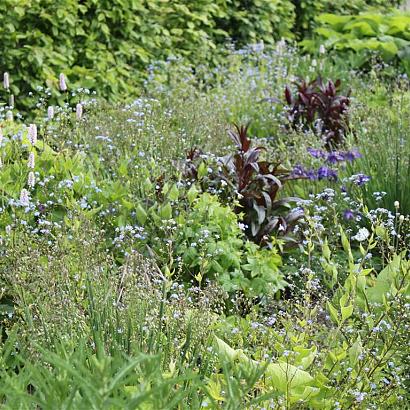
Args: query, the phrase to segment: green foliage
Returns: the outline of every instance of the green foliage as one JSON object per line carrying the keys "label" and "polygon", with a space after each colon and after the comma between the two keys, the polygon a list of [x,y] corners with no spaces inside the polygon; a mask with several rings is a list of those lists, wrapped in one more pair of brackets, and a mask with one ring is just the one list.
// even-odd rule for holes
{"label": "green foliage", "polygon": [[160,0],[138,1],[128,0],[100,1],[88,0],[80,3],[74,0],[43,1],[37,0],[6,0],[0,4],[0,52],[1,56],[0,73],[9,72],[11,76],[11,93],[15,95],[17,107],[28,109],[28,92],[46,84],[52,91],[52,97],[62,103],[68,96],[57,91],[59,73],[64,72],[68,78],[68,88],[72,90],[82,87],[97,90],[99,95],[118,101],[123,100],[125,94],[134,94],[146,76],[145,69],[149,63],[176,55],[185,57],[192,63],[217,60],[216,48],[230,37],[240,46],[259,39],[269,43],[284,36],[288,37],[293,23],[292,4],[282,0],[264,1],[254,5],[251,11],[240,1],[219,1],[211,3],[205,0],[192,2],[184,0],[168,2]]}
{"label": "green foliage", "polygon": [[261,41],[270,44],[282,38],[293,38],[294,10],[294,6],[291,1],[283,0],[258,0],[254,1],[244,0],[225,0],[227,7],[226,18],[220,21],[221,26],[228,34],[231,39],[238,45],[245,45]]}
{"label": "green foliage", "polygon": [[[357,114],[355,129],[357,130],[359,150],[366,154],[348,167],[350,173],[362,172],[372,177],[360,194],[370,209],[382,206],[388,209],[393,209],[395,201],[400,201],[400,212],[406,215],[410,213],[410,203],[408,193],[410,189],[410,141],[409,128],[410,102],[408,97],[400,85],[387,89],[383,86],[372,85],[362,96],[368,101],[368,106],[364,106]],[[381,99],[385,102],[377,101],[377,98]],[[384,192],[377,196],[376,192]]]}
{"label": "green foliage", "polygon": [[201,284],[203,280],[216,278],[227,292],[241,291],[248,297],[262,296],[275,293],[279,290],[283,289],[286,283],[278,269],[281,264],[281,257],[277,253],[275,249],[271,250],[262,249],[253,243],[245,242],[244,234],[240,228],[238,217],[229,206],[222,206],[216,197],[206,193],[199,196],[189,214],[178,218],[179,228],[179,234],[176,239],[176,255],[181,259],[184,268]]}
{"label": "green foliage", "polygon": [[[146,85],[149,95],[124,106],[88,101],[82,93],[74,98],[84,106],[83,118],[75,118],[72,105],[55,107],[55,117],[46,116],[47,99],[38,101],[37,141],[33,142],[32,129],[21,124],[14,110],[15,121],[1,119],[0,166],[0,403],[5,408],[139,408],[143,409],[178,408],[242,409],[279,408],[403,408],[409,400],[408,368],[409,264],[408,249],[410,218],[403,214],[407,208],[408,83],[402,77],[394,82],[379,77],[384,71],[371,70],[370,76],[356,76],[324,54],[313,60],[280,42],[273,51],[250,49],[229,54],[226,64],[204,75],[198,65],[196,74],[179,59],[158,65]],[[320,70],[325,78],[341,78],[351,86],[350,123],[353,132],[344,151],[327,153],[312,146],[311,133],[288,129],[281,90],[296,78],[316,78]],[[281,239],[267,237],[272,250],[246,240],[238,194],[240,178],[250,174],[248,188],[241,191],[255,200],[262,209],[251,207],[258,222],[267,214],[269,189],[276,190],[283,172],[287,176],[296,162],[310,168],[355,152],[356,147],[364,157],[352,165],[343,159],[339,166],[340,181],[322,181],[317,185],[306,179],[295,181],[283,190],[299,188],[296,231],[299,246],[284,252]],[[251,120],[254,138],[243,138],[232,156],[226,137],[226,124]],[[372,201],[372,189],[387,191],[384,209]],[[367,186],[357,180],[352,172],[371,174]],[[280,173],[262,172],[269,165],[281,162]],[[232,177],[233,162],[246,173]],[[212,183],[216,174],[224,176],[226,185]],[[34,171],[35,185],[30,184],[29,173]]]}
{"label": "green foliage", "polygon": [[355,14],[370,8],[385,9],[385,10],[393,7],[397,7],[404,1],[398,0],[315,0],[291,0],[295,5],[296,14],[295,31],[300,37],[302,39],[313,32],[317,25],[316,19],[319,14],[326,13],[333,13],[338,15]]}
{"label": "green foliage", "polygon": [[356,15],[342,16],[331,14],[322,14],[317,20],[321,26],[315,30],[318,37],[314,40],[307,40],[302,42],[307,50],[315,51],[319,43],[324,44],[327,48],[352,55],[352,61],[356,68],[366,66],[369,62],[372,54],[378,56],[387,63],[399,63],[405,72],[410,73],[410,29],[410,13],[400,12],[385,14],[379,14],[375,12],[369,12]]}

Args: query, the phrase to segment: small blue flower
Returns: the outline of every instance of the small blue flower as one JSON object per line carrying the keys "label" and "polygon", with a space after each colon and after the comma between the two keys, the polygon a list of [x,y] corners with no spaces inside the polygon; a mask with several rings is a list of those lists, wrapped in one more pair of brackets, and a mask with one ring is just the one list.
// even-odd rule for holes
{"label": "small blue flower", "polygon": [[343,217],[347,220],[349,220],[353,219],[355,215],[354,216],[354,212],[350,209],[346,209],[343,213]]}
{"label": "small blue flower", "polygon": [[335,164],[339,162],[344,161],[344,155],[338,152],[334,151],[335,152],[331,152],[327,155],[327,159],[326,160],[328,163]]}
{"label": "small blue flower", "polygon": [[358,158],[361,158],[362,156],[362,155],[359,151],[355,150],[351,150],[353,151],[348,151],[344,153],[343,154],[344,159],[347,161],[353,161]]}
{"label": "small blue flower", "polygon": [[317,174],[319,180],[323,179],[327,179],[331,181],[336,181],[337,179],[337,171],[334,170],[325,166],[323,166],[318,169]]}
{"label": "small blue flower", "polygon": [[365,185],[369,180],[370,182],[371,177],[364,174],[357,174],[352,176],[348,179],[354,183],[359,186],[361,186]]}
{"label": "small blue flower", "polygon": [[318,149],[311,148],[307,148],[308,153],[311,155],[315,158],[325,158],[326,156],[326,155],[322,150]]}

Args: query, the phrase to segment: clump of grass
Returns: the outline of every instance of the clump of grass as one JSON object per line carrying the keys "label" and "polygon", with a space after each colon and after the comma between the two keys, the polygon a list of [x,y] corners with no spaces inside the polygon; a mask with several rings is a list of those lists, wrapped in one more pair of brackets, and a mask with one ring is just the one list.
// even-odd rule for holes
{"label": "clump of grass", "polygon": [[356,143],[363,156],[354,163],[354,167],[348,170],[352,173],[361,172],[370,176],[370,180],[363,191],[364,199],[369,208],[376,208],[380,206],[392,210],[396,201],[400,203],[400,212],[404,214],[410,214],[410,125],[410,101],[408,84],[402,83],[390,90],[390,95],[385,103],[362,108],[358,113],[360,119],[355,125]]}

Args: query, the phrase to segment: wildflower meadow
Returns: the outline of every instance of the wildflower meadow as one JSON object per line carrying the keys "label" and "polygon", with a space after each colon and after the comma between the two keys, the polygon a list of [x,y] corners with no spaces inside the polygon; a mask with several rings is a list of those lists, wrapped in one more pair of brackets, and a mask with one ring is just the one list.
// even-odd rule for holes
{"label": "wildflower meadow", "polygon": [[0,4],[0,271],[0,408],[57,410],[264,409],[410,409],[410,15],[402,1],[363,0],[163,1],[3,0]]}

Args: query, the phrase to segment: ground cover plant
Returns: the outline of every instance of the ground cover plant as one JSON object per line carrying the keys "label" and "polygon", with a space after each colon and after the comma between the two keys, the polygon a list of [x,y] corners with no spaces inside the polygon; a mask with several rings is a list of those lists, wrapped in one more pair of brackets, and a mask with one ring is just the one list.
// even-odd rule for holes
{"label": "ground cover plant", "polygon": [[[101,98],[107,90],[76,88],[63,71],[54,84],[40,84],[32,95],[24,96],[23,111],[10,104],[11,84],[24,83],[18,72],[4,74],[0,120],[0,407],[7,409],[270,409],[403,409],[410,403],[409,357],[410,195],[410,84],[399,67],[370,66],[360,72],[344,58],[318,45],[310,56],[293,42],[273,41],[270,48],[259,44],[221,49],[217,62],[181,58],[160,59],[147,68],[144,85],[134,92],[139,97],[113,103]],[[235,12],[229,17],[244,24],[237,34],[245,44],[254,18],[241,13],[242,2],[235,2]],[[198,45],[196,33],[172,32],[173,50],[182,35],[193,50]],[[181,2],[166,9],[172,25],[188,12]],[[287,11],[286,2],[273,2],[260,10],[268,16],[272,6]],[[197,6],[218,14],[217,3],[198,2]],[[100,3],[85,2],[85,7],[102,7]],[[278,30],[260,22],[261,30]],[[104,81],[104,69],[100,69],[97,82]],[[28,91],[40,77],[24,85]]]}

